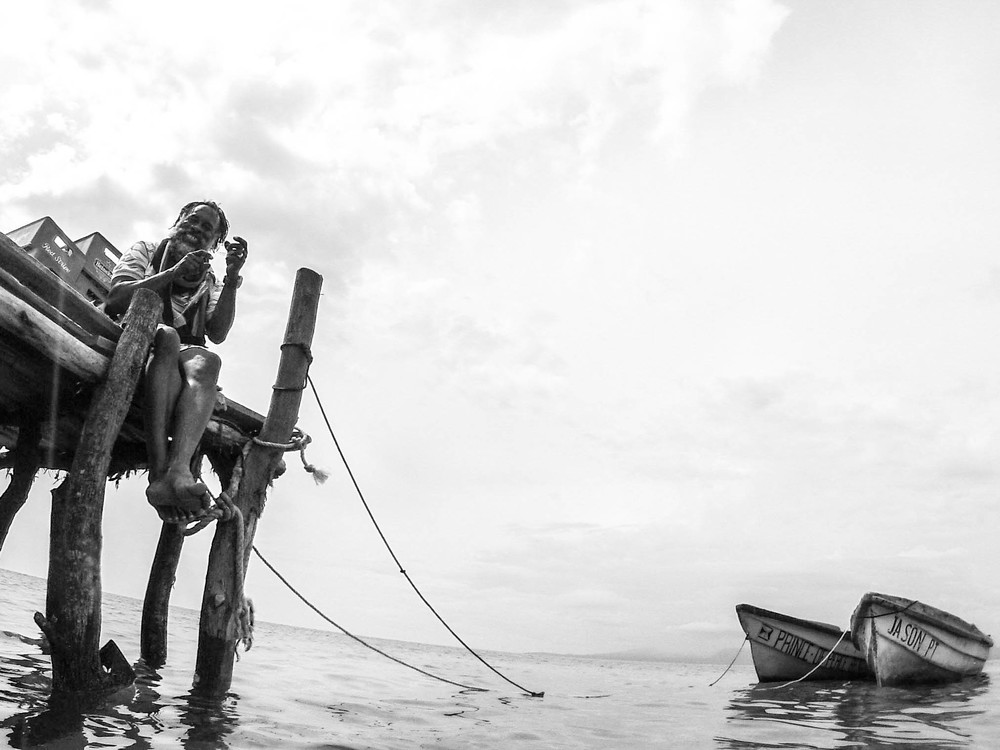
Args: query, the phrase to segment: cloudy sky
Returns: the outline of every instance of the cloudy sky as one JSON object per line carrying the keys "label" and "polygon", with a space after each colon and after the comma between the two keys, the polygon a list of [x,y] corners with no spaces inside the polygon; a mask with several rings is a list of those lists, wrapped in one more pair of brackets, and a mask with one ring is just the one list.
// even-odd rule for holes
{"label": "cloudy sky", "polygon": [[[224,390],[232,399],[266,412],[296,268],[311,267],[325,278],[311,375],[364,495],[406,570],[456,631],[479,648],[568,652],[736,650],[742,638],[732,607],[740,601],[842,625],[867,589],[923,599],[1000,634],[995,536],[1000,524],[1000,267],[996,244],[1000,188],[1000,6],[987,0],[808,3],[771,1],[617,0],[224,3],[38,2],[18,4],[0,52],[0,230],[49,214],[73,238],[99,230],[120,248],[162,235],[183,203],[204,197],[219,200],[250,249],[235,331],[222,347]],[[451,641],[406,585],[365,514],[310,394],[299,423],[315,438],[307,457],[334,475],[319,488],[290,456],[291,471],[274,485],[256,540],[259,550],[327,615],[359,634],[437,643]],[[141,597],[159,526],[138,480],[108,491],[104,556],[105,590]],[[41,476],[0,557],[3,567],[44,577],[51,476]],[[246,584],[261,619],[326,628],[254,558]],[[173,603],[199,607],[209,531],[186,546]]]}

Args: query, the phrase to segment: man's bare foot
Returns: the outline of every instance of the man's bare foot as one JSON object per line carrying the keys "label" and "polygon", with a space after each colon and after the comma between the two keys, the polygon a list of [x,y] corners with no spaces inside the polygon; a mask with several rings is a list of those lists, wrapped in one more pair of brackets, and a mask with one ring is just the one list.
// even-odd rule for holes
{"label": "man's bare foot", "polygon": [[147,500],[156,510],[161,519],[168,523],[187,523],[200,517],[211,506],[211,499],[207,485],[197,480],[188,472],[169,472],[151,481],[146,491]]}
{"label": "man's bare foot", "polygon": [[171,506],[157,506],[157,512],[163,522],[185,526],[200,519],[200,514],[184,511]]}

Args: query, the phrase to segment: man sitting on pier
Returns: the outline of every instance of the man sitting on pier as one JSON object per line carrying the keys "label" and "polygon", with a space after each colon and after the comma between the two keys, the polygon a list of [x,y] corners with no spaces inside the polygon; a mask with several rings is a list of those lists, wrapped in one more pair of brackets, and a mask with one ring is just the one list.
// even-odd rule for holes
{"label": "man sitting on pier", "polygon": [[138,242],[123,254],[112,275],[112,284],[105,310],[114,318],[125,312],[136,290],[149,289],[160,294],[164,301],[163,323],[157,327],[145,375],[145,426],[149,459],[149,485],[145,494],[164,522],[185,524],[202,516],[212,504],[207,485],[193,477],[191,465],[195,450],[208,424],[215,405],[221,358],[205,348],[206,338],[217,345],[225,340],[234,322],[236,293],[243,278],[239,275],[247,254],[247,242],[239,237],[226,244],[226,272],[223,281],[218,282],[209,267],[214,251],[225,240],[230,226],[221,208],[212,201],[200,201],[186,204],[165,238],[157,243]]}

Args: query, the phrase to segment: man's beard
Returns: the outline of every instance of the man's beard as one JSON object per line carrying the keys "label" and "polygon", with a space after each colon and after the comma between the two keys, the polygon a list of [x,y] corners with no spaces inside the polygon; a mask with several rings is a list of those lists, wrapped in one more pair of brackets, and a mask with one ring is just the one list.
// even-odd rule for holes
{"label": "man's beard", "polygon": [[[177,263],[191,252],[203,250],[206,244],[201,236],[196,233],[190,233],[183,231],[173,230],[168,237],[167,257],[166,262],[171,266]],[[191,286],[199,284],[206,274],[207,270],[202,271],[192,271],[182,277],[175,279],[182,286]]]}
{"label": "man's beard", "polygon": [[207,244],[204,237],[196,232],[190,232],[182,230],[175,230],[170,237],[176,253],[181,257],[193,251],[205,249]]}

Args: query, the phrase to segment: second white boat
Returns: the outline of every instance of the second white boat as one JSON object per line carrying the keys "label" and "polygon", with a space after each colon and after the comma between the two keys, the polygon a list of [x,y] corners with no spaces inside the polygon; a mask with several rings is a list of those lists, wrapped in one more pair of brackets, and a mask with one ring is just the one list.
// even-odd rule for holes
{"label": "second white boat", "polygon": [[994,641],[974,625],[947,612],[911,599],[876,593],[867,593],[861,600],[851,618],[852,637],[856,646],[864,655],[879,685],[931,684],[957,681],[981,673]]}
{"label": "second white boat", "polygon": [[747,604],[736,605],[737,616],[750,644],[752,657],[759,681],[834,680],[871,679],[871,675],[863,656],[853,644],[848,633],[834,625],[795,617]]}

